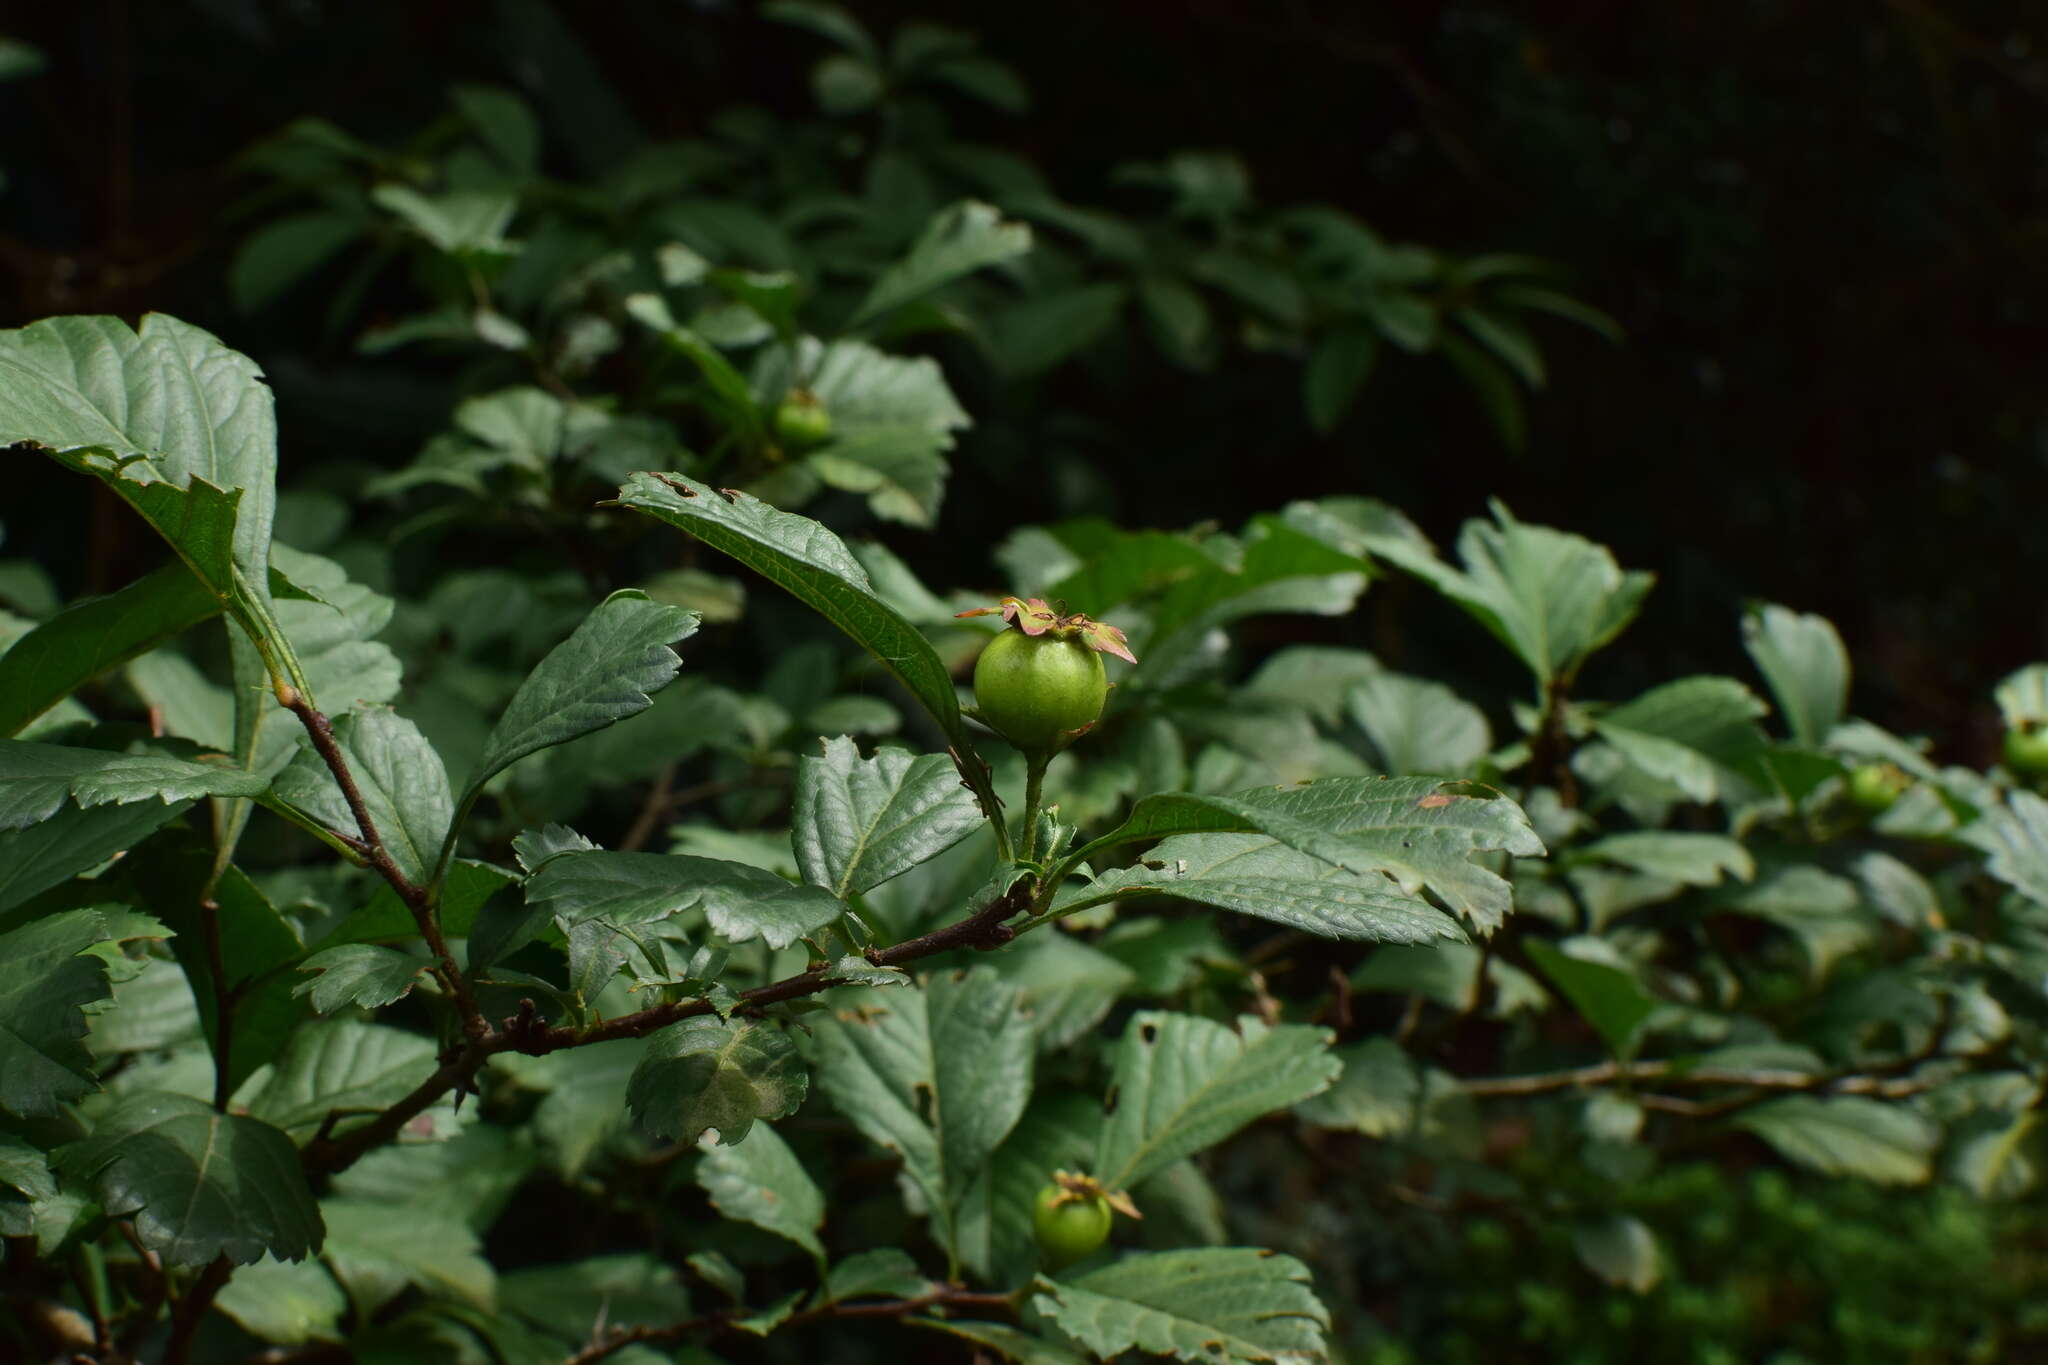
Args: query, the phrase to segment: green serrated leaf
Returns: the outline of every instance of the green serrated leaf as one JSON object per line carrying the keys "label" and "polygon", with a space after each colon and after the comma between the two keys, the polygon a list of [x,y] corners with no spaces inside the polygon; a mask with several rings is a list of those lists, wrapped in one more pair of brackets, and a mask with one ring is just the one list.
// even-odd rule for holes
{"label": "green serrated leaf", "polygon": [[702,908],[712,931],[736,943],[760,939],[779,950],[835,921],[846,909],[836,897],[818,887],[794,885],[776,874],[740,863],[686,855],[594,852],[567,853],[548,861],[527,885],[528,903],[569,924],[598,919],[617,927],[655,922],[692,908]]}
{"label": "green serrated leaf", "polygon": [[376,186],[371,192],[372,201],[398,217],[406,226],[440,250],[454,254],[476,255],[502,252],[507,246],[505,231],[518,207],[517,197],[509,191],[464,189],[429,195],[402,184],[388,183]]}
{"label": "green serrated leaf", "polygon": [[1959,836],[1988,854],[1987,871],[2038,904],[2048,905],[2048,800],[2029,791],[2017,790],[2010,793],[2004,806],[1992,809],[1984,817],[1964,827]]}
{"label": "green serrated leaf", "polygon": [[1166,896],[1259,917],[1325,937],[1415,943],[1464,938],[1455,921],[1377,872],[1357,873],[1260,835],[1249,834],[1181,835],[1164,840],[1133,867],[1109,871],[1084,887],[1074,886],[1053,908],[1154,895]]}
{"label": "green serrated leaf", "polygon": [[[437,752],[413,723],[385,707],[367,707],[344,716],[333,725],[333,733],[380,840],[403,875],[415,885],[426,885],[448,834],[453,810],[447,773]],[[276,795],[339,833],[361,838],[356,818],[324,759],[309,746],[275,780]]]}
{"label": "green serrated leaf", "polygon": [[855,329],[961,276],[1026,253],[1032,246],[1031,230],[1026,225],[1005,221],[993,206],[969,200],[945,208],[930,221],[906,254],[877,277],[868,293],[845,326]]}
{"label": "green serrated leaf", "polygon": [[1134,1349],[1191,1362],[1322,1360],[1330,1315],[1313,1292],[1308,1269],[1292,1257],[1254,1248],[1219,1248],[1135,1255],[1070,1281],[1041,1279],[1034,1305],[1063,1331],[1105,1359]]}
{"label": "green serrated leaf", "polygon": [[1492,747],[1492,734],[1483,712],[1440,684],[1382,669],[1357,683],[1346,697],[1349,715],[1372,742],[1384,771],[1392,775],[1464,776]]}
{"label": "green serrated leaf", "polygon": [[77,874],[91,870],[119,852],[132,847],[188,808],[189,800],[171,803],[151,802],[83,809],[68,804],[50,817],[24,829],[0,832],[0,912],[5,912]]}
{"label": "green serrated leaf", "polygon": [[764,1125],[748,1133],[746,1142],[710,1144],[697,1168],[697,1179],[716,1208],[727,1218],[750,1223],[791,1241],[821,1260],[826,1253],[816,1234],[825,1217],[825,1198],[795,1155],[772,1127]]}
{"label": "green serrated leaf", "polygon": [[1400,1045],[1387,1038],[1374,1038],[1335,1052],[1344,1069],[1329,1089],[1298,1104],[1297,1113],[1307,1122],[1320,1126],[1355,1131],[1378,1139],[1407,1131],[1416,1120],[1423,1084],[1414,1062]]}
{"label": "green serrated leaf", "polygon": [[222,597],[230,590],[229,562],[240,568],[247,593],[267,594],[276,453],[275,421],[270,391],[255,364],[203,330],[162,314],[150,314],[137,332],[116,317],[57,317],[0,335],[0,447],[26,441],[49,448],[73,466],[101,475],[133,502],[156,483],[180,490],[201,480],[226,501],[222,530],[233,547],[223,556],[187,552],[176,519],[159,522],[180,554],[209,566],[201,575]]}
{"label": "green serrated leaf", "polygon": [[1342,1068],[1328,1048],[1333,1036],[1326,1030],[1304,1026],[1269,1027],[1250,1015],[1240,1019],[1237,1028],[1191,1015],[1143,1011],[1133,1016],[1116,1051],[1112,1084],[1113,1106],[1102,1127],[1092,1173],[1111,1191],[1126,1191],[1151,1174],[1224,1140],[1254,1119],[1296,1103],[1329,1087]]}
{"label": "green serrated leaf", "polygon": [[908,1177],[922,1193],[941,1244],[957,1249],[959,1208],[987,1160],[1022,1115],[1030,1093],[1035,1036],[1015,989],[986,968],[937,973],[916,990],[867,990],[837,995],[834,1014],[816,1025],[819,1084],[829,1098],[869,1140],[902,1155]]}
{"label": "green serrated leaf", "polygon": [[226,1089],[231,1093],[259,1067],[277,1057],[305,1010],[291,995],[292,978],[283,968],[303,952],[298,933],[239,868],[231,866],[214,877],[214,852],[209,842],[187,832],[175,831],[160,837],[130,856],[133,881],[148,909],[177,934],[171,945],[191,989],[208,1044],[218,1039],[217,990],[203,898],[211,897],[219,929],[222,967],[233,1002],[235,1025],[229,1041]]}
{"label": "green serrated leaf", "polygon": [[13,735],[80,686],[221,612],[221,604],[183,563],[172,562],[109,595],[76,601],[14,641],[0,657],[0,736]]}
{"label": "green serrated leaf", "polygon": [[534,1114],[533,1129],[546,1148],[556,1169],[565,1176],[576,1176],[606,1140],[625,1126],[627,1085],[646,1049],[645,1039],[621,1039],[591,1044],[537,1058],[501,1054],[492,1065],[511,1074],[519,1085],[548,1092]]}
{"label": "green serrated leaf", "polygon": [[1594,722],[1597,732],[1643,772],[1674,784],[1692,800],[1706,803],[1721,797],[1725,789],[1742,783],[1737,769],[1754,759],[1765,747],[1765,737],[1756,722],[1768,708],[1737,680],[1701,675],[1664,684],[1604,714]]}
{"label": "green serrated leaf", "polygon": [[339,1342],[342,1338],[341,1319],[349,1307],[347,1296],[327,1268],[317,1261],[289,1262],[266,1257],[236,1272],[214,1301],[217,1308],[258,1339],[282,1346],[298,1346],[313,1342]]}
{"label": "green serrated leaf", "polygon": [[950,447],[952,433],[972,423],[950,389],[938,364],[932,358],[894,355],[861,341],[839,340],[826,344],[813,337],[802,337],[795,347],[771,347],[759,357],[751,377],[751,391],[762,403],[778,399],[801,381],[831,414],[833,432],[838,436],[887,431],[916,431],[940,438],[937,448]]}
{"label": "green serrated leaf", "polygon": [[743,493],[724,493],[676,474],[635,474],[621,489],[620,504],[675,525],[762,574],[815,610],[865,648],[907,687],[938,723],[945,737],[960,748],[965,745],[955,688],[944,663],[920,631],[874,595],[865,572],[837,536],[815,521],[776,510]]}
{"label": "green serrated leaf", "polygon": [[1006,981],[1021,987],[1020,1003],[1029,1011],[1040,1051],[1061,1051],[1094,1028],[1136,981],[1136,975],[1120,961],[1068,934],[1037,933],[1006,951],[996,965]]}
{"label": "green serrated leaf", "polygon": [[155,800],[166,804],[208,796],[256,796],[269,789],[266,777],[226,763],[202,763],[160,754],[129,754],[0,738],[0,830],[18,829],[54,815],[67,798],[84,808]]}
{"label": "green serrated leaf", "polygon": [[394,1144],[375,1149],[333,1179],[333,1192],[351,1199],[426,1210],[463,1221],[480,1234],[488,1231],[539,1163],[539,1155],[528,1133],[479,1122],[452,1135],[446,1141]]}
{"label": "green serrated leaf", "polygon": [[55,1115],[61,1105],[99,1088],[84,1038],[88,1028],[83,1009],[111,995],[106,961],[86,951],[107,937],[107,919],[98,911],[80,910],[51,915],[0,936],[0,1111],[27,1117]]}
{"label": "green serrated leaf", "polygon": [[881,749],[870,759],[861,759],[857,745],[844,737],[825,741],[821,755],[801,758],[796,783],[792,839],[805,880],[842,900],[875,887],[948,849],[981,825],[983,817],[971,793],[961,787],[958,772],[943,755],[912,755],[897,749]]}
{"label": "green serrated leaf", "polygon": [[1774,604],[1753,606],[1743,617],[1743,642],[1776,699],[1795,742],[1814,747],[1824,744],[1830,732],[1845,717],[1850,681],[1850,665],[1846,649],[1832,624],[1819,615],[1801,614]]}
{"label": "green serrated leaf", "polygon": [[439,862],[446,868],[462,821],[487,781],[520,758],[606,727],[646,710],[652,693],[670,684],[680,670],[680,659],[669,646],[695,633],[698,615],[651,601],[644,593],[628,589],[614,593],[593,609],[570,637],[547,654],[521,684],[497,722],[464,789]]}
{"label": "green serrated leaf", "polygon": [[290,1135],[292,1140],[303,1144],[324,1126],[335,1110],[344,1114],[328,1131],[337,1135],[364,1121],[377,1110],[397,1102],[434,1071],[438,1049],[429,1037],[342,1016],[306,1025],[292,1034],[269,1078],[248,1101],[248,1112]]}
{"label": "green serrated leaf", "polygon": [[1584,846],[1578,854],[1688,885],[1709,886],[1720,884],[1725,874],[1743,882],[1755,878],[1755,860],[1739,841],[1722,835],[1662,830],[1636,830],[1610,835]]}
{"label": "green serrated leaf", "polygon": [[1419,576],[1460,605],[1524,661],[1541,684],[1572,676],[1588,656],[1619,634],[1635,616],[1655,577],[1642,571],[1622,571],[1606,548],[1569,533],[1517,521],[1502,504],[1493,504],[1494,522],[1467,521],[1457,542],[1464,570],[1453,569],[1427,552],[1392,538],[1375,538],[1373,550]]}
{"label": "green serrated leaf", "polygon": [[1636,1032],[1655,1009],[1656,1003],[1631,974],[1605,962],[1572,955],[1542,940],[1531,939],[1525,946],[1532,961],[1551,979],[1616,1054],[1625,1055],[1631,1050]]}
{"label": "green serrated leaf", "polygon": [[808,1075],[794,1044],[782,1029],[766,1022],[698,1017],[679,1022],[651,1036],[628,1086],[627,1103],[640,1121],[656,1135],[694,1142],[708,1130],[717,1130],[719,1143],[736,1144],[746,1140],[755,1120],[783,1118],[801,1105],[808,1088]]}
{"label": "green serrated leaf", "polygon": [[1545,851],[1525,813],[1510,800],[1466,794],[1426,778],[1338,778],[1277,788],[1257,788],[1224,796],[1184,793],[1159,794],[1139,800],[1122,826],[1069,855],[1063,866],[1077,866],[1118,845],[1192,832],[1256,832],[1354,873],[1384,872],[1418,908],[1430,908],[1417,895],[1426,886],[1485,931],[1496,928],[1513,908],[1511,887],[1495,873],[1467,860],[1475,852],[1500,849],[1518,856],[1539,856]]}
{"label": "green serrated leaf", "polygon": [[1942,1137],[1940,1128],[1908,1107],[1858,1096],[1821,1097],[1794,1095],[1771,1101],[1737,1117],[1732,1122],[1764,1139],[1789,1159],[1827,1175],[1855,1177],[1885,1184],[1918,1184],[1930,1178],[1931,1158]]}
{"label": "green serrated leaf", "polygon": [[929,1291],[932,1283],[919,1270],[913,1258],[901,1249],[887,1247],[851,1254],[831,1266],[819,1294],[824,1301],[839,1302],[871,1297],[915,1298]]}
{"label": "green serrated leaf", "polygon": [[436,1297],[451,1298],[487,1312],[496,1307],[496,1279],[492,1264],[483,1256],[479,1235],[457,1218],[415,1207],[411,1202],[396,1205],[330,1197],[319,1205],[328,1234],[321,1253],[358,1306],[373,1312],[410,1285]]}
{"label": "green serrated leaf", "polygon": [[604,1328],[659,1328],[687,1319],[691,1311],[690,1301],[674,1270],[652,1255],[635,1253],[598,1256],[567,1263],[537,1266],[506,1273],[499,1280],[499,1297],[505,1309],[567,1343],[588,1343]]}
{"label": "green serrated leaf", "polygon": [[828,487],[864,494],[878,516],[904,524],[929,528],[936,523],[948,469],[943,453],[952,443],[946,435],[909,427],[871,429],[843,434],[830,445],[807,456],[803,464]]}
{"label": "green serrated leaf", "polygon": [[315,953],[300,964],[300,970],[318,974],[294,987],[293,996],[308,996],[315,1012],[325,1014],[350,1006],[373,1009],[395,1002],[409,994],[427,964],[417,957],[389,948],[364,944],[347,944]]}
{"label": "green serrated leaf", "polygon": [[289,1138],[275,1128],[252,1117],[218,1113],[202,1101],[175,1094],[145,1093],[131,1097],[100,1119],[89,1137],[56,1153],[57,1166],[67,1180],[89,1183],[109,1215],[132,1218],[141,1242],[172,1266],[200,1266],[222,1255],[246,1265],[267,1254],[282,1260],[300,1260],[321,1246],[324,1225]]}
{"label": "green serrated leaf", "polygon": [[759,406],[747,381],[707,339],[674,319],[665,300],[655,294],[636,294],[626,299],[625,312],[658,334],[670,348],[686,356],[699,369],[709,387],[713,407],[720,417],[758,441],[765,438],[765,428]]}

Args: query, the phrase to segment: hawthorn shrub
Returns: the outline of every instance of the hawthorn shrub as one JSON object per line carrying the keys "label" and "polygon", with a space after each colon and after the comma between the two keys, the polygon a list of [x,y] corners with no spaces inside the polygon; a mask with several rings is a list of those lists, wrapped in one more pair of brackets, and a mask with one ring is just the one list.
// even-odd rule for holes
{"label": "hawthorn shrub", "polygon": [[[1456,1359],[1578,1335],[1593,1284],[1614,1358],[1660,1332],[1715,1360],[1776,1339],[1712,1281],[1657,1294],[1671,1267],[1760,1217],[1824,1232],[1829,1209],[1885,1209],[1759,1170],[1733,1201],[1701,1161],[2010,1199],[2033,1180],[2048,804],[2012,773],[1947,767],[1846,709],[1850,665],[1826,622],[1769,604],[1746,613],[1742,636],[1773,706],[1741,678],[1689,676],[1616,701],[1574,693],[1585,662],[1626,628],[1652,587],[1594,543],[1493,510],[1442,554],[1392,509],[1360,498],[1296,503],[1226,532],[1123,532],[1092,523],[1020,530],[997,553],[1020,625],[1052,599],[1114,622],[1115,685],[1101,719],[1017,751],[980,725],[955,680],[1005,624],[975,592],[936,594],[886,550],[682,472],[633,472],[593,518],[649,529],[655,555],[714,550],[811,612],[772,620],[777,665],[749,691],[689,675],[678,650],[717,667],[702,615],[630,586],[574,606],[574,587],[475,584],[399,611],[346,568],[367,546],[314,555],[277,539],[276,430],[256,366],[191,325],[57,318],[0,337],[0,431],[14,459],[53,458],[123,501],[171,554],[121,591],[12,619],[0,677],[0,1095],[12,1332],[29,1350],[98,1360],[238,1358],[274,1346],[362,1359],[547,1360],[793,1350],[863,1358],[878,1320],[1009,1358],[1402,1358],[1404,1337]],[[1493,635],[1529,674],[1507,731],[1471,700],[1349,648],[1293,645],[1243,668],[1229,629],[1272,612],[1344,614],[1385,574],[1414,577]],[[1990,1360],[2040,1329],[2016,1304],[2038,1279],[1998,1257],[1968,1290],[1993,1313],[1907,1320],[1937,1348]],[[1040,1251],[1033,1205],[1057,1176],[1119,1209],[1100,1249]],[[1367,1316],[1388,1255],[1450,1268],[1427,1313]],[[409,670],[387,630],[470,704],[406,714]],[[624,785],[641,812],[607,848],[567,823]],[[2013,729],[2048,717],[2048,667],[1998,689]],[[1895,1341],[1900,1306],[1876,1300],[1824,1341]],[[1925,1201],[1967,1244],[1981,1204]],[[1568,1255],[1530,1280],[1518,1240]],[[1394,1234],[1421,1218],[1436,1231],[1411,1253]],[[1890,801],[1851,794],[1874,763]],[[861,648],[823,648],[811,621]]]}
{"label": "hawthorn shrub", "polygon": [[[151,569],[108,595],[65,599],[69,565],[0,560],[0,1351],[33,1360],[472,1362],[987,1359],[1771,1361],[2004,1360],[2043,1347],[2036,1181],[2048,927],[2048,803],[2038,794],[2048,666],[1998,685],[2008,767],[1963,769],[1852,713],[1850,654],[1826,620],[1765,602],[1729,614],[1753,669],[1614,694],[1593,662],[1654,598],[1604,547],[1491,506],[1446,548],[1370,497],[1327,497],[1174,532],[1086,519],[1005,528],[967,586],[921,571],[948,482],[996,481],[1027,420],[1062,430],[1070,452],[1029,477],[1071,482],[1105,454],[1080,413],[1038,413],[1048,375],[1151,353],[1198,376],[1258,353],[1291,357],[1314,425],[1336,424],[1389,344],[1454,364],[1512,444],[1542,367],[1532,316],[1612,327],[1527,258],[1395,246],[1331,209],[1264,209],[1228,157],[1181,155],[1131,169],[1151,212],[1076,205],[1015,154],[953,135],[948,100],[1022,107],[1022,82],[960,34],[909,24],[885,41],[826,6],[769,6],[822,41],[816,121],[746,112],[578,179],[547,175],[543,127],[510,89],[458,87],[449,118],[397,149],[304,121],[250,153],[265,207],[230,276],[251,312],[307,302],[387,375],[419,376],[446,422],[415,456],[280,461],[271,390],[254,362],[187,322],[65,317],[0,334],[0,451],[65,467],[154,546]],[[1354,642],[1463,636],[1516,682],[1409,674]],[[1044,696],[1028,667],[971,689],[983,651],[1037,660],[1047,627],[1080,641]],[[339,381],[308,413],[337,413],[363,389]]]}

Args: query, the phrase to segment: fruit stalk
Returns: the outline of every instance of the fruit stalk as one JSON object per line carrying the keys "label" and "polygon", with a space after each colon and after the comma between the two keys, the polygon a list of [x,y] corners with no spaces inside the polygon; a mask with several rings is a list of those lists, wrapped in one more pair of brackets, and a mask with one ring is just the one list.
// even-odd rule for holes
{"label": "fruit stalk", "polygon": [[1039,751],[1026,754],[1027,774],[1020,861],[1030,862],[1036,857],[1038,830],[1042,801],[1043,780],[1050,756]]}

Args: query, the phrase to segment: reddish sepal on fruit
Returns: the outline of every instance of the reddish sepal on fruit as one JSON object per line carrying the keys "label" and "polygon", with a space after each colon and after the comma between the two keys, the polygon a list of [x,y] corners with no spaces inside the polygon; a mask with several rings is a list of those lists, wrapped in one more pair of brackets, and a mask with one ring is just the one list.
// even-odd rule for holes
{"label": "reddish sepal on fruit", "polygon": [[1137,662],[1122,631],[1105,623],[1094,621],[1080,613],[1067,614],[1055,610],[1040,598],[1022,599],[1006,596],[998,606],[979,608],[955,614],[959,618],[999,614],[1026,635],[1035,637],[1049,633],[1078,637],[1093,650],[1111,654],[1133,664]]}
{"label": "reddish sepal on fruit", "polygon": [[1100,654],[1108,652],[1135,663],[1121,631],[1081,615],[1056,612],[1040,599],[1021,600],[1012,597],[999,606],[963,612],[960,617],[1000,614],[1016,628],[999,632],[976,661],[974,683],[979,717],[1025,754],[1048,758],[1088,731],[1103,712],[1109,685]]}

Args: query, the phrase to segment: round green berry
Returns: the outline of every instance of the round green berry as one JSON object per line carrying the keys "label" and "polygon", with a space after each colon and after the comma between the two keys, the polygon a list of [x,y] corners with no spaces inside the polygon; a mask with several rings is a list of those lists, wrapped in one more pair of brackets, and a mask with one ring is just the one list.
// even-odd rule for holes
{"label": "round green berry", "polygon": [[776,409],[773,420],[776,437],[783,447],[792,451],[802,451],[820,445],[831,437],[832,421],[829,411],[820,399],[807,389],[791,389]]}
{"label": "round green berry", "polygon": [[1054,1184],[1043,1186],[1034,1200],[1032,1224],[1047,1267],[1056,1271],[1085,1258],[1101,1247],[1108,1237],[1113,1215],[1107,1199],[1101,1193],[1086,1193]]}
{"label": "round green berry", "polygon": [[1062,748],[1101,716],[1109,688],[1101,655],[1076,636],[1050,632],[1031,636],[1013,628],[998,634],[982,652],[974,672],[976,703],[987,722],[1024,753],[1048,755]]}

